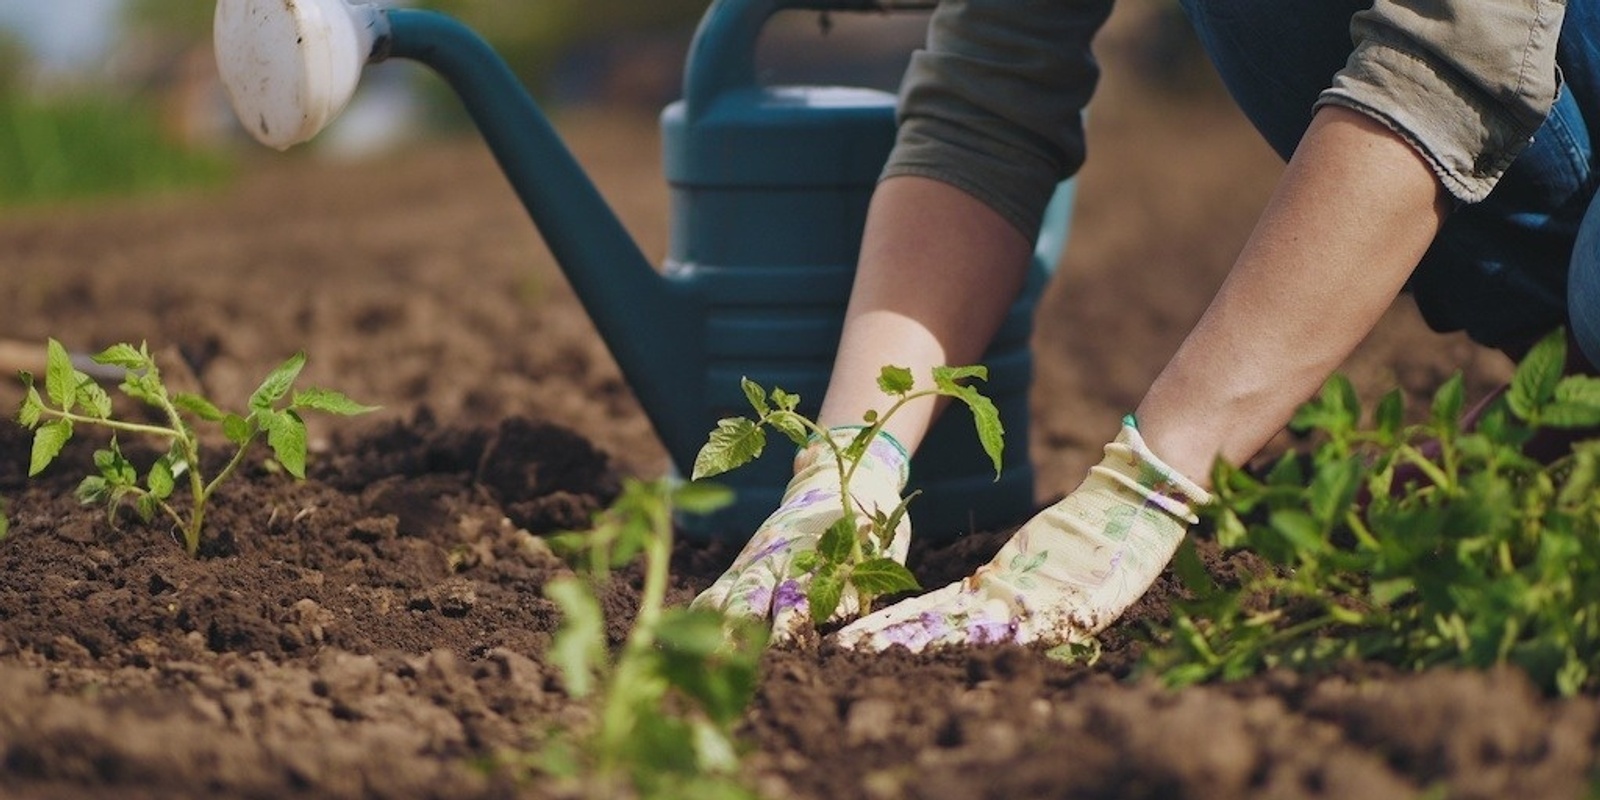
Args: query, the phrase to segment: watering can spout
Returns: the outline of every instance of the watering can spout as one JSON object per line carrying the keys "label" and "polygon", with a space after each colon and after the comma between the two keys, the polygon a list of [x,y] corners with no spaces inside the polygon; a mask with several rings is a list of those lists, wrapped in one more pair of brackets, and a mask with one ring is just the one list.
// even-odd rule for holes
{"label": "watering can spout", "polygon": [[694,299],[677,291],[653,268],[521,83],[494,50],[475,32],[449,16],[429,11],[354,5],[344,0],[218,0],[216,30],[219,67],[242,123],[262,142],[280,149],[308,140],[335,117],[354,90],[362,65],[391,58],[413,59],[435,70],[457,93],[625,375],[663,439],[684,438],[694,423],[676,417],[681,405],[675,398],[681,365],[693,361]]}

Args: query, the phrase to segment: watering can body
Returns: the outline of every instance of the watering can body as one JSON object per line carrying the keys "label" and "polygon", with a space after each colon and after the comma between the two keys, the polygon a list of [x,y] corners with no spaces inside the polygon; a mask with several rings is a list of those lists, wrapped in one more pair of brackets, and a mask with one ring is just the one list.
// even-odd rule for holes
{"label": "watering can body", "polygon": [[[303,49],[335,9],[349,10],[356,30],[368,61],[407,57],[435,69],[460,98],[633,389],[679,473],[686,476],[718,418],[751,413],[739,383],[745,378],[801,396],[800,410],[813,417],[827,385],[850,290],[869,199],[896,135],[893,95],[857,87],[761,86],[753,67],[757,41],[769,18],[783,9],[881,10],[880,0],[714,0],[696,33],[686,68],[684,97],[662,112],[663,161],[672,201],[668,260],[660,271],[651,266],[518,79],[480,37],[450,17],[427,11],[346,5],[345,0],[218,0],[218,50],[239,118],[260,140],[281,148],[310,137],[341,103],[317,70],[346,56]],[[1028,394],[1032,372],[1030,340],[1034,307],[1064,243],[1071,202],[1071,183],[1062,185],[1048,210],[1029,279],[983,361],[990,373],[981,390],[995,402],[1007,435],[1003,471],[997,480],[964,408],[952,407],[935,426],[913,460],[910,489],[922,489],[910,512],[920,536],[942,537],[1019,522],[1032,510],[1034,474],[1028,456]],[[701,537],[747,538],[778,503],[790,474],[793,451],[780,436],[756,462],[717,478],[736,491],[735,505],[709,517],[682,520],[687,533]],[[298,47],[294,87],[258,79],[251,65],[269,62]],[[290,25],[262,26],[285,12],[301,15]],[[272,42],[259,41],[266,26],[281,31]]]}
{"label": "watering can body", "polygon": [[[722,0],[712,5],[698,30],[686,68],[684,97],[662,113],[663,164],[672,199],[672,220],[666,276],[696,297],[701,309],[696,369],[686,371],[697,408],[683,410],[701,417],[700,431],[709,431],[717,418],[751,412],[739,386],[742,376],[801,396],[801,411],[814,416],[827,384],[855,269],[868,203],[896,136],[894,95],[857,87],[762,85],[753,71],[754,53],[761,28],[775,12],[789,8],[875,9],[876,3],[817,0]],[[922,489],[910,512],[919,535],[939,537],[1019,522],[1033,507],[1035,478],[1028,454],[1032,319],[1037,300],[1060,253],[1070,212],[1071,183],[1057,190],[1028,281],[984,359],[990,379],[979,388],[997,404],[1006,433],[1006,453],[998,480],[976,435],[969,411],[957,404],[944,414],[914,458],[908,489]],[[706,533],[749,532],[777,506],[791,473],[792,449],[781,440],[752,465],[717,477],[737,490],[735,506],[715,517],[685,520],[686,527]],[[672,454],[680,469],[692,465],[693,451]]]}

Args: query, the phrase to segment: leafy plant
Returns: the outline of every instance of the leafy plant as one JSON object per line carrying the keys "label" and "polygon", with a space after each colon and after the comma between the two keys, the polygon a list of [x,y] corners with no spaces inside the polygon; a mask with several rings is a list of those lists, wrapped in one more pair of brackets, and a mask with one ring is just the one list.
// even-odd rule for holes
{"label": "leafy plant", "polygon": [[[559,739],[543,753],[542,770],[553,775],[589,779],[585,786],[592,797],[617,797],[624,783],[641,797],[744,798],[752,796],[735,782],[740,753],[732,731],[756,691],[759,660],[766,644],[766,629],[751,620],[728,618],[713,610],[665,607],[672,539],[672,507],[703,514],[726,504],[732,495],[726,488],[696,482],[670,488],[663,482],[629,480],[618,500],[598,516],[592,531],[556,536],[552,543],[570,555],[587,576],[558,579],[547,585],[545,594],[561,608],[564,618],[549,654],[562,673],[567,690],[575,698],[592,700],[595,727],[577,740]],[[639,609],[625,642],[614,658],[608,651],[604,617],[595,591],[609,580],[613,566],[628,563],[643,554],[644,578]]]}
{"label": "leafy plant", "polygon": [[1539,428],[1585,428],[1600,425],[1600,378],[1562,375],[1566,342],[1559,332],[1540,342],[1519,365],[1509,391],[1489,405],[1473,430],[1460,429],[1463,389],[1459,374],[1437,390],[1427,423],[1406,427],[1400,393],[1391,391],[1377,406],[1371,428],[1359,428],[1360,408],[1349,381],[1338,375],[1294,416],[1293,428],[1319,434],[1321,442],[1307,459],[1287,453],[1261,479],[1219,463],[1213,477],[1219,502],[1207,509],[1221,546],[1250,549],[1272,566],[1234,586],[1218,585],[1207,572],[1190,545],[1181,550],[1174,566],[1194,598],[1176,606],[1170,640],[1152,651],[1148,664],[1177,686],[1211,678],[1236,679],[1273,666],[1316,667],[1344,659],[1376,659],[1414,670],[1447,663],[1478,667],[1501,663],[1519,666],[1544,687],[1569,695],[1595,683],[1600,649],[1600,441],[1576,442],[1571,454],[1545,466],[1521,450]]}
{"label": "leafy plant", "polygon": [[[80,425],[94,425],[112,430],[108,447],[93,454],[97,473],[84,478],[76,492],[83,504],[106,504],[110,516],[127,504],[147,523],[161,514],[181,530],[186,549],[192,556],[198,552],[208,503],[220,484],[242,464],[253,442],[264,433],[278,464],[296,478],[304,478],[307,442],[301,411],[313,410],[340,415],[362,414],[375,410],[332,390],[309,388],[290,393],[307,359],[304,353],[296,354],[274,369],[251,395],[246,414],[227,413],[199,394],[169,391],[146,345],[115,344],[92,358],[95,362],[125,369],[125,377],[118,388],[124,395],[158,409],[165,422],[147,423],[114,418],[112,397],[95,380],[73,366],[69,354],[57,340],[48,341],[44,394],[35,386],[32,374],[22,373],[26,393],[18,415],[19,423],[34,431],[29,476],[40,474],[58,455]],[[216,424],[236,451],[213,477],[205,477],[201,437],[192,424],[197,422]],[[116,435],[120,433],[144,435],[168,441],[168,450],[146,468],[144,475],[123,455]],[[180,480],[187,483],[189,503],[186,509],[175,498]]]}
{"label": "leafy plant", "polygon": [[795,558],[795,574],[812,574],[807,600],[812,619],[820,625],[834,614],[847,587],[855,587],[864,614],[876,597],[920,588],[910,570],[886,555],[897,527],[916,491],[902,499],[894,509],[853,507],[849,485],[869,445],[893,415],[913,400],[934,395],[960,400],[971,409],[980,443],[992,460],[998,477],[1002,465],[1003,430],[997,410],[989,399],[960,380],[988,378],[984,366],[934,368],[934,388],[916,389],[910,369],[885,365],[878,378],[879,388],[894,401],[885,413],[867,412],[862,429],[842,448],[818,423],[795,411],[801,399],[776,387],[770,393],[748,378],[741,380],[743,392],[756,412],[756,418],[737,417],[721,419],[698,454],[691,475],[696,480],[721,474],[758,458],[766,447],[765,427],[770,427],[802,447],[814,438],[830,448],[841,480],[840,516],[822,535],[814,552]]}

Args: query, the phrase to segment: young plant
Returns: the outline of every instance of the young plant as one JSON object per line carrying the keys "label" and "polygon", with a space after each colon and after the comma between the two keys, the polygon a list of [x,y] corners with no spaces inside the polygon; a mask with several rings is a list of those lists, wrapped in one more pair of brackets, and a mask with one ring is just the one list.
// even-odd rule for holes
{"label": "young plant", "polygon": [[[77,488],[77,495],[84,504],[105,504],[110,516],[127,504],[147,523],[160,514],[177,526],[189,555],[198,553],[208,503],[221,483],[236,471],[257,438],[264,434],[278,464],[296,478],[304,478],[308,435],[300,413],[307,410],[352,416],[375,410],[334,391],[309,387],[289,394],[306,361],[304,353],[296,354],[273,370],[250,397],[245,414],[227,413],[199,394],[169,391],[146,345],[115,344],[92,358],[95,362],[122,368],[126,375],[118,388],[123,394],[157,409],[164,422],[137,422],[114,418],[112,398],[94,379],[73,367],[68,351],[55,339],[49,340],[43,395],[28,372],[22,374],[26,393],[18,415],[19,423],[34,431],[29,475],[39,475],[58,455],[80,425],[93,425],[112,431],[108,447],[93,454],[97,473],[86,477]],[[235,451],[215,476],[206,477],[201,438],[193,423],[215,423]],[[167,441],[167,450],[145,469],[143,478],[119,448],[117,434],[135,434]],[[188,505],[180,502],[179,482],[187,486]]]}
{"label": "young plant", "polygon": [[1393,391],[1378,404],[1372,428],[1359,428],[1360,410],[1349,381],[1338,375],[1294,417],[1293,426],[1322,438],[1308,459],[1288,453],[1262,478],[1219,464],[1213,479],[1219,501],[1207,510],[1221,546],[1252,550],[1272,566],[1231,587],[1212,580],[1190,545],[1181,550],[1174,567],[1194,599],[1176,605],[1169,641],[1151,651],[1148,664],[1176,686],[1212,678],[1237,679],[1274,666],[1313,668],[1344,659],[1376,659],[1414,670],[1442,664],[1480,667],[1503,662],[1519,666],[1544,687],[1569,695],[1595,684],[1600,648],[1600,441],[1578,442],[1571,454],[1545,466],[1522,450],[1538,428],[1587,428],[1600,425],[1600,378],[1561,375],[1566,343],[1559,331],[1536,346],[1519,365],[1508,392],[1489,406],[1471,432],[1459,427],[1464,392],[1459,374],[1436,392],[1427,423],[1405,427],[1400,394]]}
{"label": "young plant", "polygon": [[[733,732],[756,690],[759,661],[766,644],[765,627],[709,610],[665,607],[672,539],[672,508],[703,514],[728,503],[731,494],[723,487],[693,483],[670,488],[664,483],[629,480],[618,500],[598,516],[592,531],[556,536],[552,544],[569,555],[586,576],[557,579],[546,586],[546,595],[559,606],[565,617],[549,651],[572,697],[592,701],[595,727],[575,742],[560,738],[543,753],[542,769],[552,775],[584,780],[586,795],[606,798],[623,796],[624,784],[640,797],[752,798],[735,780],[740,754]],[[625,642],[614,657],[608,650],[603,613],[595,591],[609,580],[611,569],[643,554],[644,579],[638,612]]]}
{"label": "young plant", "polygon": [[766,445],[765,427],[770,427],[803,448],[814,438],[830,448],[840,479],[840,517],[824,532],[815,550],[795,558],[795,573],[812,575],[807,597],[812,620],[819,625],[833,616],[847,587],[854,587],[865,614],[876,597],[920,588],[913,574],[887,554],[896,529],[916,491],[907,496],[893,509],[853,507],[850,484],[869,445],[892,416],[909,403],[920,398],[937,395],[961,401],[971,409],[979,440],[1000,475],[1004,434],[997,410],[989,399],[960,380],[988,378],[984,366],[935,367],[932,388],[916,389],[910,369],[885,365],[878,378],[879,388],[894,401],[884,413],[867,412],[862,429],[842,447],[819,424],[796,411],[800,398],[775,387],[770,394],[747,377],[740,384],[757,417],[722,418],[697,456],[691,476],[696,480],[721,474],[759,458]]}

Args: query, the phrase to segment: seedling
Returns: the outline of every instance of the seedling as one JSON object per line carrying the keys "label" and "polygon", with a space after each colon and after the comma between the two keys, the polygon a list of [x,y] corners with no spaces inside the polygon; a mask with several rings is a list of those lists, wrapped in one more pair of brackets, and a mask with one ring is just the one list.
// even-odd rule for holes
{"label": "seedling", "polygon": [[[34,431],[29,475],[37,475],[52,463],[80,425],[98,426],[112,431],[108,446],[93,455],[97,473],[84,478],[75,492],[82,503],[106,505],[109,518],[129,505],[145,523],[163,515],[178,528],[190,556],[198,553],[208,503],[220,484],[236,471],[257,438],[264,434],[278,465],[296,478],[304,478],[308,435],[300,412],[310,410],[346,416],[367,413],[377,408],[356,403],[338,392],[311,387],[289,394],[306,361],[304,353],[296,354],[273,370],[249,398],[247,414],[226,413],[200,394],[169,391],[146,345],[115,344],[92,358],[95,362],[123,368],[126,376],[118,388],[124,395],[158,409],[166,423],[133,422],[113,417],[113,400],[97,382],[72,366],[69,354],[57,340],[48,341],[44,394],[40,393],[29,373],[22,373],[26,393],[18,415],[19,423]],[[214,477],[206,478],[201,439],[192,422],[214,423],[236,450]],[[143,478],[120,449],[117,434],[135,434],[168,441],[168,450],[146,468]],[[179,481],[187,482],[189,502],[186,508],[175,498]]]}
{"label": "seedling", "polygon": [[1294,417],[1293,426],[1323,440],[1307,460],[1288,453],[1262,479],[1220,464],[1213,475],[1219,502],[1208,508],[1220,545],[1249,548],[1274,566],[1231,587],[1214,582],[1187,544],[1174,565],[1194,599],[1176,605],[1170,639],[1150,652],[1149,664],[1175,686],[1213,678],[1236,679],[1276,666],[1312,668],[1351,658],[1382,660],[1411,670],[1446,664],[1481,667],[1505,662],[1520,667],[1545,688],[1569,695],[1595,684],[1600,648],[1600,441],[1579,442],[1571,454],[1547,466],[1524,455],[1522,447],[1539,427],[1584,428],[1600,425],[1600,378],[1561,375],[1566,342],[1559,331],[1536,346],[1519,365],[1508,393],[1489,407],[1471,432],[1459,427],[1464,392],[1459,374],[1436,392],[1427,423],[1404,427],[1401,395],[1393,391],[1378,404],[1372,428],[1359,428],[1360,408],[1349,381],[1338,375]]}
{"label": "seedling", "polygon": [[757,418],[736,417],[721,419],[698,455],[691,476],[696,480],[721,474],[758,458],[767,444],[764,427],[771,427],[803,448],[814,437],[830,448],[841,479],[840,516],[822,535],[815,550],[795,557],[794,574],[811,574],[807,600],[813,622],[819,626],[834,615],[848,586],[856,590],[862,613],[868,613],[875,598],[920,587],[910,571],[887,555],[895,530],[916,492],[904,497],[893,510],[852,506],[850,483],[869,445],[892,416],[910,402],[928,396],[950,397],[966,404],[972,412],[979,439],[999,475],[1002,463],[1003,427],[992,401],[960,380],[988,378],[984,366],[938,367],[933,370],[934,388],[916,389],[910,369],[885,365],[878,378],[879,388],[894,401],[884,413],[867,412],[862,429],[841,448],[818,423],[795,411],[801,398],[774,387],[770,393],[746,377],[741,384]]}
{"label": "seedling", "polygon": [[[568,553],[586,576],[557,579],[547,584],[546,595],[560,607],[565,617],[549,651],[571,697],[592,700],[594,727],[575,742],[560,738],[543,753],[542,770],[557,776],[588,779],[583,788],[590,797],[619,797],[618,782],[625,782],[641,797],[750,798],[735,780],[740,754],[733,732],[755,692],[767,631],[753,621],[728,618],[713,610],[665,607],[672,539],[672,507],[691,513],[707,513],[731,500],[727,489],[695,482],[672,488],[664,483],[629,480],[617,502],[597,517],[592,531],[556,536],[551,544]],[[612,567],[634,559],[643,553],[644,581],[638,611],[628,637],[614,658],[608,652],[604,620],[596,589],[609,581]]]}

